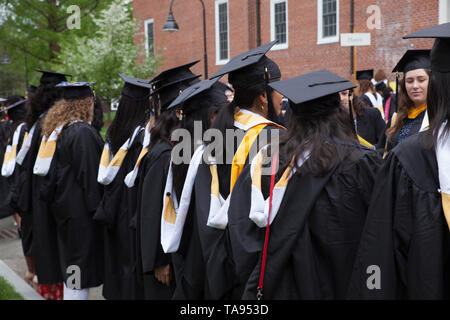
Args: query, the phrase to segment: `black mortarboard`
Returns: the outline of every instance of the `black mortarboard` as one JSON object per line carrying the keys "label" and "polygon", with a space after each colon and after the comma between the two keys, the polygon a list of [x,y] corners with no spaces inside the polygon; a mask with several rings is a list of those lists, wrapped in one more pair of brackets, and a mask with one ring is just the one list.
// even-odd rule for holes
{"label": "black mortarboard", "polygon": [[93,97],[94,95],[93,90],[92,92],[91,86],[94,83],[82,82],[69,82],[65,81],[60,83],[55,86],[62,89],[62,98],[66,100],[79,99],[83,99],[89,97]]}
{"label": "black mortarboard", "polygon": [[436,38],[435,42],[430,54],[431,70],[439,72],[446,73],[450,72],[450,22],[448,23],[442,24],[418,31],[403,37],[404,39],[417,38]]}
{"label": "black mortarboard", "polygon": [[368,69],[370,70],[361,70],[356,72],[356,80],[371,80],[373,77],[374,72],[373,69]]}
{"label": "black mortarboard", "polygon": [[213,104],[225,103],[227,100],[225,93],[226,90],[230,90],[230,88],[222,83],[218,82],[218,77],[213,79],[207,79],[198,83],[194,84],[182,91],[180,95],[171,103],[167,109],[171,109],[183,105],[183,109],[195,109],[195,105],[196,103],[192,100],[203,99],[207,99]]}
{"label": "black mortarboard", "polygon": [[[234,57],[224,66],[217,72],[211,78],[220,77],[228,73],[231,73],[242,69],[255,64],[259,62],[266,54],[277,42],[277,40],[271,42],[246,52]],[[264,72],[264,69],[261,71]]]}
{"label": "black mortarboard", "polygon": [[157,89],[157,93],[159,100],[159,106],[161,111],[166,110],[169,105],[186,89],[192,85],[199,82],[198,78],[194,78],[194,79],[177,82],[167,85],[161,88]]}
{"label": "black mortarboard", "polygon": [[73,77],[69,74],[66,74],[49,71],[41,70],[35,70],[42,73],[40,80],[40,84],[42,85],[53,84],[57,84],[62,82],[67,81],[66,75],[67,76]]}
{"label": "black mortarboard", "polygon": [[200,75],[196,75],[190,70],[190,66],[191,67],[199,62],[199,60],[192,62],[182,65],[166,70],[162,72],[151,80],[151,82],[153,85],[152,90],[153,88],[153,93],[157,92],[159,89],[182,81],[187,81],[196,78],[200,77]]}
{"label": "black mortarboard", "polygon": [[119,75],[125,83],[121,93],[121,95],[133,100],[144,100],[149,98],[150,96],[151,82],[148,80],[133,77],[124,75],[120,73]]}
{"label": "black mortarboard", "polygon": [[353,83],[327,70],[320,70],[293,78],[279,81],[269,84],[270,87],[279,92],[292,102],[295,105],[313,100],[342,91],[343,91],[357,87]]}
{"label": "black mortarboard", "polygon": [[413,70],[420,69],[431,69],[430,56],[430,50],[408,50],[399,61],[395,67],[392,72],[401,72],[406,73]]}
{"label": "black mortarboard", "polygon": [[4,112],[17,107],[24,105],[27,101],[28,100],[24,99],[16,102],[4,109],[0,110],[0,112]]}

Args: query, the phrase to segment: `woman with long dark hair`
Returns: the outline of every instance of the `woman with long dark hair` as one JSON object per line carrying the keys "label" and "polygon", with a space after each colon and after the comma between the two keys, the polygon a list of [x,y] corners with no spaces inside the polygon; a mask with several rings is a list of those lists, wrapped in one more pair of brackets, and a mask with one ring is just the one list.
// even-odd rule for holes
{"label": "woman with long dark hair", "polygon": [[39,282],[39,292],[47,299],[62,299],[63,293],[63,272],[60,268],[56,237],[56,226],[50,215],[49,203],[40,198],[40,194],[44,187],[43,178],[32,173],[41,142],[41,128],[42,120],[47,112],[61,97],[61,90],[54,85],[67,80],[65,74],[39,70],[42,74],[39,87],[31,97],[25,119],[29,132],[16,158],[20,174],[19,183],[12,198],[13,206],[18,208],[19,215],[21,215],[21,224],[22,236],[27,240],[24,246],[25,256],[33,256],[37,278],[35,282]]}
{"label": "woman with long dark hair", "polygon": [[[176,285],[172,261],[170,254],[165,254],[161,246],[160,236],[161,214],[163,206],[164,188],[168,173],[172,149],[175,144],[172,140],[172,132],[181,125],[180,116],[175,109],[168,110],[169,105],[178,97],[181,91],[187,88],[192,84],[199,82],[198,77],[189,70],[196,62],[163,71],[152,80],[152,101],[155,107],[156,115],[153,123],[149,123],[146,129],[145,136],[144,148],[135,167],[138,171],[136,179],[132,184],[136,184],[138,189],[136,217],[137,267],[138,276],[143,282],[145,298],[152,300],[168,300],[172,298]],[[130,186],[130,181],[126,182]]]}
{"label": "woman with long dark hair", "polygon": [[104,186],[104,194],[93,219],[104,223],[104,255],[105,255],[103,296],[107,299],[142,299],[144,290],[138,282],[135,268],[136,256],[136,248],[135,233],[132,227],[132,220],[134,216],[136,207],[137,188],[128,188],[124,183],[124,178],[133,167],[141,151],[144,134],[144,128],[150,116],[150,90],[151,86],[148,80],[139,79],[123,75],[120,75],[124,83],[116,115],[106,134],[106,139],[99,165],[97,181]]}
{"label": "woman with long dark hair", "polygon": [[[64,285],[64,300],[88,300],[89,288],[96,287],[103,283],[103,247],[102,230],[100,224],[93,220],[93,215],[99,204],[102,196],[102,187],[96,182],[97,165],[99,161],[103,144],[101,137],[91,125],[94,115],[94,95],[90,83],[82,82],[73,83],[64,81],[56,86],[62,89],[62,98],[47,112],[42,124],[42,137],[41,146],[34,167],[34,174],[43,177],[45,186],[41,194],[49,205],[50,216],[56,225],[56,237],[60,260],[60,267],[63,271]],[[72,274],[76,274],[80,277],[74,282]]]}
{"label": "woman with long dark hair", "polygon": [[[279,144],[271,144],[272,155],[268,156],[261,151],[243,172],[233,192],[229,209],[232,251],[235,258],[237,271],[245,284],[242,299],[343,299],[345,295],[368,206],[375,174],[381,159],[377,153],[360,145],[352,130],[347,111],[341,106],[339,92],[352,88],[353,84],[326,70],[322,70],[291,79],[274,82],[270,86],[288,98],[292,112],[288,131],[281,139]],[[239,218],[231,218],[236,215],[230,213],[241,211]]]}
{"label": "woman with long dark hair", "polygon": [[[199,161],[204,148],[202,141],[204,133],[210,128],[216,107],[227,101],[226,91],[227,87],[214,78],[205,80],[186,89],[169,107],[176,109],[181,119],[180,130],[183,135],[179,142],[174,145],[168,177],[165,184],[165,200],[161,222],[161,244],[165,252],[170,252],[176,279],[176,287],[173,297],[175,299],[207,299],[211,298],[207,279],[209,275],[205,269],[204,257],[202,249],[205,245],[200,241],[203,235],[201,231],[206,225],[206,221],[199,221],[196,212],[196,202],[192,199],[209,198],[209,194],[199,194],[195,191],[196,177]],[[175,222],[171,217],[170,212],[176,212]]]}
{"label": "woman with long dark hair", "polygon": [[450,299],[450,180],[448,175],[450,171],[450,124],[450,61],[447,56],[450,51],[450,23],[421,30],[404,38],[437,38],[431,53],[431,72],[428,89],[427,107],[429,119],[429,129],[407,138],[390,152],[384,164],[379,171],[365,227],[362,236],[349,291],[349,298],[358,299]]}
{"label": "woman with long dark hair", "polygon": [[393,72],[400,72],[404,75],[400,82],[398,98],[397,102],[398,104],[397,112],[393,114],[391,120],[387,122],[385,133],[381,136],[377,148],[384,149],[387,153],[399,143],[408,137],[418,132],[426,130],[428,126],[429,118],[427,112],[427,95],[430,73],[430,57],[429,59],[430,50],[408,50],[401,59],[393,70]]}

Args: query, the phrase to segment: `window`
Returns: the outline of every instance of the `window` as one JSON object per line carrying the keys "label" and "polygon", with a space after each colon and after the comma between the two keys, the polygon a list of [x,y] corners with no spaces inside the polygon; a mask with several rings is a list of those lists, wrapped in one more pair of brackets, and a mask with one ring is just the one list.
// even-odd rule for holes
{"label": "window", "polygon": [[439,24],[450,22],[450,0],[439,0]]}
{"label": "window", "polygon": [[288,0],[271,0],[271,40],[278,40],[278,43],[272,48],[273,50],[286,49],[288,48]]}
{"label": "window", "polygon": [[154,21],[153,19],[149,19],[145,21],[145,37],[146,41],[145,44],[146,52],[147,56],[148,56],[150,52],[154,55]]}
{"label": "window", "polygon": [[229,60],[229,43],[228,4],[228,0],[216,0],[215,5],[215,12],[216,34],[216,64],[219,65],[227,63]]}
{"label": "window", "polygon": [[337,42],[339,41],[339,0],[318,0],[318,44],[323,44]]}

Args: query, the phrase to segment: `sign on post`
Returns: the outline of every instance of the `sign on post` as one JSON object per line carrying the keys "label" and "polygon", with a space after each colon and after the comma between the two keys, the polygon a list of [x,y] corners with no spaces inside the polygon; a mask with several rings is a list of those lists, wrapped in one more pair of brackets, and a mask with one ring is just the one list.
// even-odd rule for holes
{"label": "sign on post", "polygon": [[371,33],[341,33],[341,46],[370,46],[371,42]]}

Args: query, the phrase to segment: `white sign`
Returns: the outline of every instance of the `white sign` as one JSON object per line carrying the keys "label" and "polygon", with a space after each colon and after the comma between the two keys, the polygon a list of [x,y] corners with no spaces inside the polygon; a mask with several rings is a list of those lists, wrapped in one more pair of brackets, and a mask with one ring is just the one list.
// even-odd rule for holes
{"label": "white sign", "polygon": [[341,46],[370,46],[371,42],[371,33],[341,33]]}

